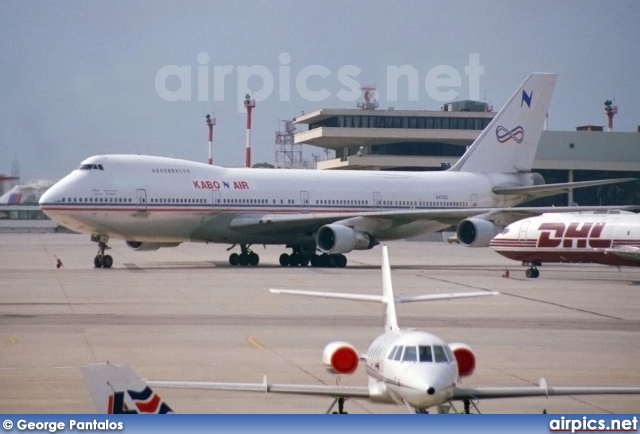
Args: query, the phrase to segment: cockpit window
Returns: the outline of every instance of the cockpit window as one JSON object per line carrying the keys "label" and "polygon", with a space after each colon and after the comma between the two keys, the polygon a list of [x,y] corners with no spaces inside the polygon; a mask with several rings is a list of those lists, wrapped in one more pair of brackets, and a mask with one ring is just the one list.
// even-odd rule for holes
{"label": "cockpit window", "polygon": [[81,166],[77,169],[80,170],[104,170],[104,168],[102,164],[81,164]]}
{"label": "cockpit window", "polygon": [[444,348],[449,361],[449,362],[453,362],[455,359],[455,357],[451,349],[447,344]]}
{"label": "cockpit window", "polygon": [[417,360],[417,356],[416,347],[414,346],[406,346],[405,349],[403,357],[403,362],[416,362]]}
{"label": "cockpit window", "polygon": [[392,360],[398,347],[397,345],[393,347],[389,354],[387,358],[390,360]]}
{"label": "cockpit window", "polygon": [[394,356],[393,360],[399,361],[400,360],[401,360],[402,353],[404,348],[403,346],[399,346]]}
{"label": "cockpit window", "polygon": [[418,347],[419,353],[419,361],[422,362],[433,362],[433,359],[432,350],[431,346],[420,346]]}
{"label": "cockpit window", "polygon": [[439,345],[434,345],[433,347],[435,358],[435,362],[439,363],[442,362],[447,362],[448,360],[445,351],[443,347]]}

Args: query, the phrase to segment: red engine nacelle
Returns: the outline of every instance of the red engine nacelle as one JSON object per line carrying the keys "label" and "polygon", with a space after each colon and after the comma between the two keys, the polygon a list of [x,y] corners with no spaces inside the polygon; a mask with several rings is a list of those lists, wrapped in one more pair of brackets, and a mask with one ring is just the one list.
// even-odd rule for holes
{"label": "red engine nacelle", "polygon": [[324,349],[322,359],[325,366],[331,373],[341,375],[349,375],[355,372],[359,362],[359,356],[355,348],[349,343],[341,341],[336,341],[328,344]]}
{"label": "red engine nacelle", "polygon": [[468,345],[460,343],[453,343],[449,345],[456,359],[458,367],[459,376],[462,377],[471,375],[474,372],[476,364],[475,357],[472,350]]}

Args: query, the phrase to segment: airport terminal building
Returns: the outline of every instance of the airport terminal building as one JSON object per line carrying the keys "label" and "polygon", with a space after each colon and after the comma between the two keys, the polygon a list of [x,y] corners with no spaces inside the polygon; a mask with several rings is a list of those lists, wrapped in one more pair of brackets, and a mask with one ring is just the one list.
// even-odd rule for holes
{"label": "airport terminal building", "polygon": [[[358,103],[359,109],[322,109],[296,117],[294,123],[308,125],[308,130],[296,134],[294,140],[296,144],[304,143],[335,151],[336,158],[317,162],[317,169],[386,170],[442,170],[455,163],[496,114],[487,104],[475,101],[460,101],[443,105],[442,110],[417,110],[377,109],[377,103]],[[541,174],[547,183],[551,183],[632,177],[640,179],[640,126],[638,132],[605,132],[601,126],[584,126],[572,131],[543,131],[533,170]],[[640,204],[640,182],[578,189],[567,195],[560,195],[529,202],[533,205],[617,205]]]}

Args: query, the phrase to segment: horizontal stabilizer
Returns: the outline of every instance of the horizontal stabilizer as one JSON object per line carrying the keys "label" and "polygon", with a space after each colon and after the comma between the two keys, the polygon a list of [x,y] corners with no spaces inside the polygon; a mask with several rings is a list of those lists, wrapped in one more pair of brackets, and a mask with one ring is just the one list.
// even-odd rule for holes
{"label": "horizontal stabilizer", "polygon": [[[271,293],[318,297],[373,302],[383,302],[383,297],[378,295],[373,295],[346,293],[310,291],[298,290],[270,289]],[[492,291],[477,291],[475,292],[457,293],[435,294],[412,296],[395,296],[395,303],[403,303],[419,301],[434,301],[458,298],[478,297],[483,296],[498,295],[500,292]]]}

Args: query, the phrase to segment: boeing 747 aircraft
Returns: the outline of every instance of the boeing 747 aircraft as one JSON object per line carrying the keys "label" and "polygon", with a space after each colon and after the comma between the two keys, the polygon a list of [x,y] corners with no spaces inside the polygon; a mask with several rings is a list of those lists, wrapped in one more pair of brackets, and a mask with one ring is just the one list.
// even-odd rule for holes
{"label": "boeing 747 aircraft", "polygon": [[538,387],[462,387],[458,382],[460,378],[470,376],[475,370],[476,358],[470,346],[460,343],[448,343],[433,334],[421,331],[401,329],[397,324],[396,303],[426,301],[494,295],[499,293],[486,291],[396,297],[393,290],[387,248],[382,246],[382,295],[353,294],[343,293],[288,290],[270,290],[277,293],[383,303],[385,307],[384,333],[373,340],[366,354],[359,355],[354,346],[344,341],[333,341],[324,348],[322,359],[325,367],[336,376],[354,374],[361,360],[365,366],[369,385],[361,387],[313,384],[269,384],[265,378],[263,383],[244,383],[169,381],[142,381],[127,365],[97,364],[83,366],[83,373],[98,413],[144,413],[164,413],[172,411],[151,388],[202,389],[333,397],[334,401],[328,412],[338,403],[337,413],[344,413],[344,401],[349,398],[366,399],[381,403],[404,405],[418,413],[424,413],[434,406],[444,413],[454,408],[453,401],[462,402],[464,413],[469,413],[471,405],[481,399],[511,398],[541,396],[624,394],[640,394],[640,387],[548,387],[543,378]]}
{"label": "boeing 747 aircraft", "polygon": [[257,265],[260,257],[249,248],[254,244],[287,245],[293,252],[281,254],[280,264],[284,266],[346,266],[345,254],[355,249],[368,249],[385,240],[400,239],[440,230],[458,224],[458,238],[471,245],[486,245],[507,224],[531,215],[562,210],[558,208],[509,208],[535,198],[566,192],[570,188],[614,183],[622,180],[592,181],[545,185],[542,177],[531,170],[557,76],[549,73],[533,73],[525,81],[456,164],[447,171],[422,173],[245,169],[223,168],[190,161],[151,156],[129,155],[106,155],[90,157],[45,193],[39,202],[43,211],[56,222],[73,230],[89,234],[99,247],[94,260],[95,267],[111,268],[114,259],[106,253],[109,238],[121,238],[135,250],[154,250],[190,241],[224,243],[240,246],[240,254],[232,253],[228,259],[231,265]]}

